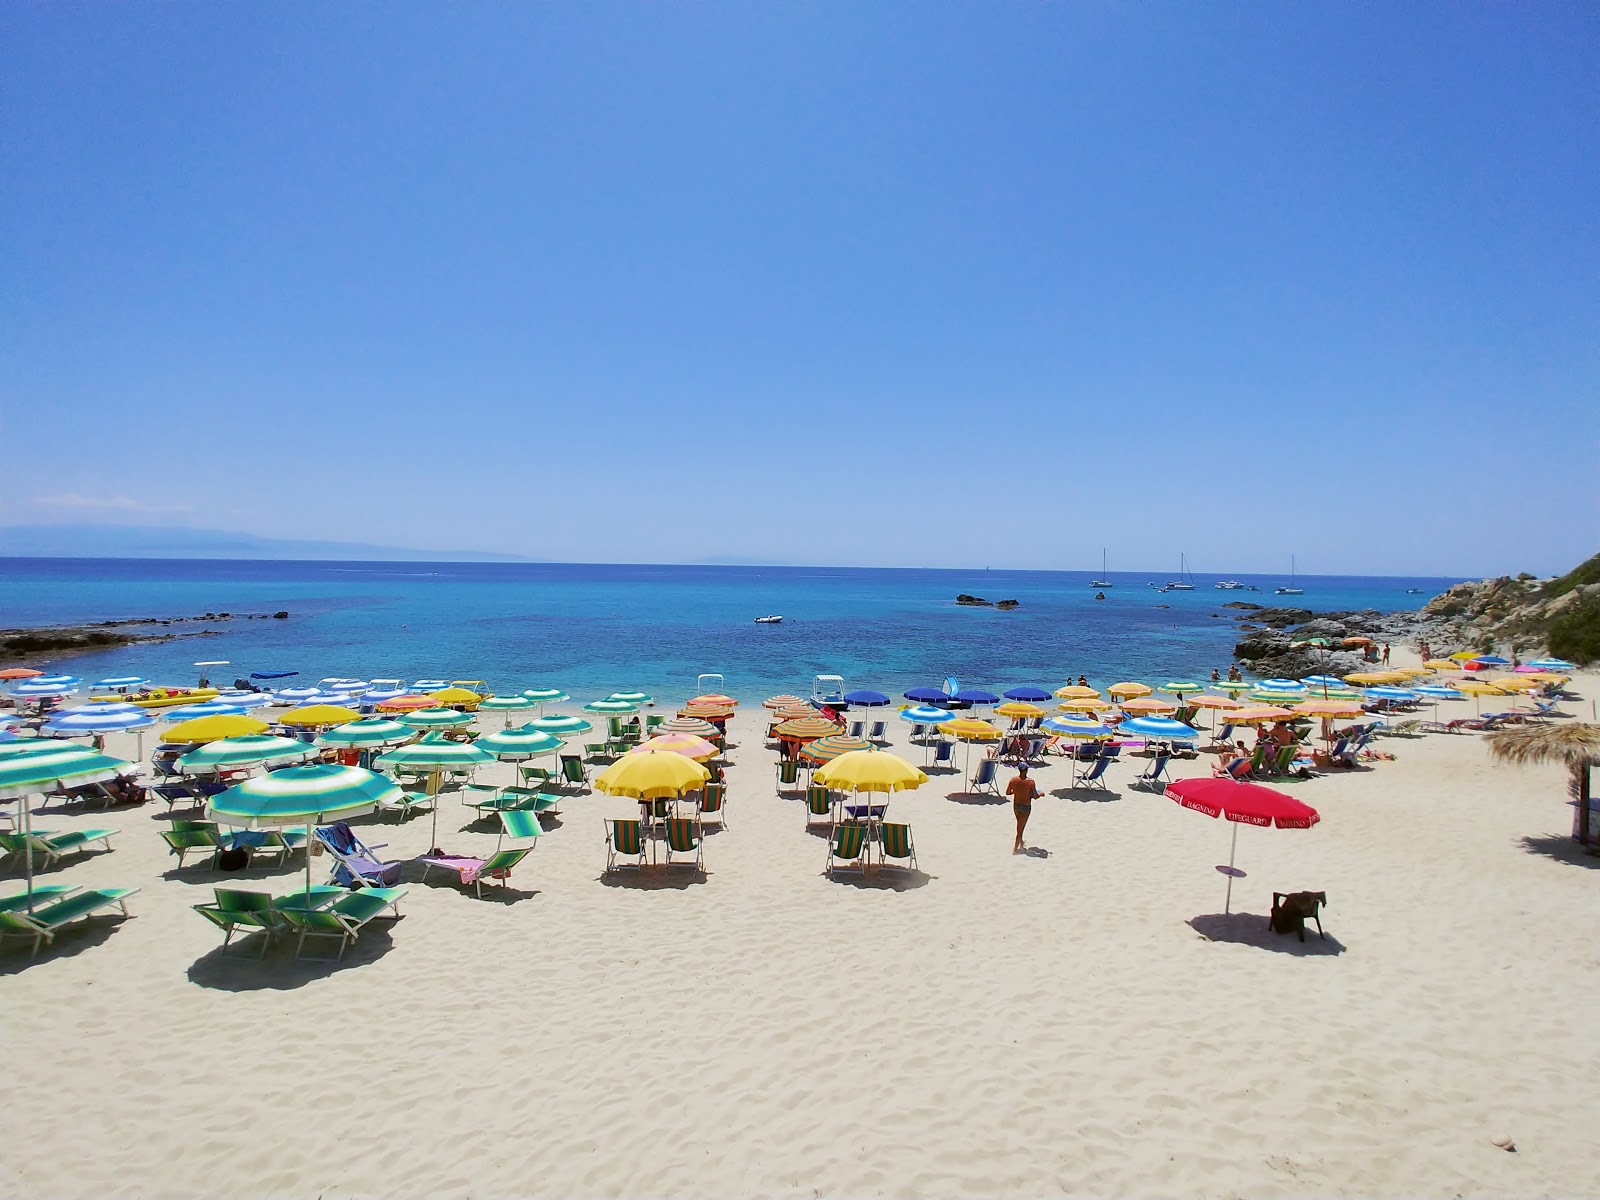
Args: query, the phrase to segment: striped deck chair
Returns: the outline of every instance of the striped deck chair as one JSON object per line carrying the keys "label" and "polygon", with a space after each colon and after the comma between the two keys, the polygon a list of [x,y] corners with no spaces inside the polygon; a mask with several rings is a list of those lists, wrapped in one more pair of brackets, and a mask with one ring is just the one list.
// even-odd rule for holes
{"label": "striped deck chair", "polygon": [[398,814],[398,819],[403,822],[416,812],[431,811],[436,801],[436,797],[428,795],[425,791],[403,791],[393,799],[382,799],[377,802],[377,808],[382,812],[394,812]]}
{"label": "striped deck chair", "polygon": [[35,830],[30,835],[17,831],[0,834],[0,850],[8,857],[24,856],[30,847],[36,864],[40,862],[52,866],[69,853],[86,850],[91,842],[102,842],[106,851],[110,851],[109,838],[119,831],[112,829],[91,829],[58,833]]}
{"label": "striped deck chair", "polygon": [[214,888],[214,902],[192,906],[195,911],[225,933],[221,954],[226,958],[232,936],[239,931],[264,933],[258,958],[264,957],[267,949],[284,927],[284,923],[274,910],[272,897],[266,893],[238,889]]}
{"label": "striped deck chair", "polygon": [[778,783],[780,790],[787,788],[792,788],[798,784],[800,773],[800,764],[792,758],[785,758],[778,761],[777,767]]}
{"label": "striped deck chair", "polygon": [[866,865],[868,844],[867,840],[868,828],[865,824],[841,823],[833,827],[830,837],[825,873],[830,879],[836,870],[853,870],[864,875]]}
{"label": "striped deck chair", "polygon": [[456,873],[462,886],[474,886],[476,897],[481,899],[484,879],[499,880],[505,889],[512,869],[533,851],[533,846],[497,850],[484,858],[472,856],[421,856],[417,861],[424,865],[424,883],[431,870],[437,868]]}
{"label": "striped deck chair", "polygon": [[167,830],[160,831],[160,836],[169,848],[169,852],[178,856],[178,870],[183,868],[186,854],[198,850],[207,852],[213,865],[224,847],[216,822],[207,821],[173,820]]}
{"label": "striped deck chair", "polygon": [[814,822],[814,818],[825,821],[831,830],[834,823],[834,805],[832,796],[827,786],[814,784],[807,787],[805,820],[808,830]]}
{"label": "striped deck chair", "polygon": [[704,859],[703,855],[704,831],[698,818],[685,818],[671,817],[666,820],[665,865],[669,868],[674,864],[674,855],[691,856],[691,865],[700,873],[704,874]]}
{"label": "striped deck chair", "polygon": [[901,823],[884,823],[878,827],[877,836],[879,849],[880,867],[886,865],[889,859],[897,860],[894,865],[898,868],[914,871],[918,869],[914,845],[909,825]]}
{"label": "striped deck chair", "polygon": [[[292,903],[299,900],[298,896],[275,902],[275,908],[291,931],[298,931],[299,935],[296,951],[296,961],[302,959],[306,939],[318,937],[336,938],[339,942],[337,959],[341,960],[347,946],[357,940],[360,931],[366,924],[391,910],[391,919],[399,919],[398,901],[406,895],[407,889],[394,887],[369,887],[358,891],[346,892],[326,906],[309,908]],[[322,904],[325,896],[313,892],[312,904]]]}
{"label": "striped deck chair", "polygon": [[698,809],[702,823],[709,817],[713,817],[721,828],[726,826],[726,785],[722,783],[708,783],[701,792]]}
{"label": "striped deck chair", "polygon": [[552,772],[548,768],[535,765],[523,764],[518,767],[518,774],[524,785],[538,786],[550,782],[552,778]]}
{"label": "striped deck chair", "polygon": [[605,872],[609,873],[622,867],[642,868],[646,861],[646,844],[643,821],[635,819],[609,819],[605,819],[607,860]]}
{"label": "striped deck chair", "polygon": [[126,899],[141,890],[137,888],[112,888],[81,891],[44,905],[37,904],[30,913],[25,906],[19,910],[0,911],[0,941],[6,937],[33,938],[32,954],[36,954],[41,945],[52,941],[63,926],[80,917],[85,917],[114,905],[119,908],[123,917],[127,919]]}
{"label": "striped deck chair", "polygon": [[646,732],[651,734],[664,723],[666,718],[662,715],[657,714],[653,715],[647,715],[645,723]]}

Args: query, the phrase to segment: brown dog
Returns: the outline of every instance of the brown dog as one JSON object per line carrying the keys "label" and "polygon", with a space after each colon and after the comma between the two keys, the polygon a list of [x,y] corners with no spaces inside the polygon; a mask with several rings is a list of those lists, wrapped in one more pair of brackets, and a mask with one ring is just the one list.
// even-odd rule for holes
{"label": "brown dog", "polygon": [[1320,922],[1319,909],[1327,904],[1326,893],[1321,891],[1315,892],[1304,891],[1293,893],[1274,893],[1269,927],[1276,933],[1296,932],[1301,942],[1305,941],[1305,921],[1309,919],[1315,922],[1321,938],[1326,939]]}

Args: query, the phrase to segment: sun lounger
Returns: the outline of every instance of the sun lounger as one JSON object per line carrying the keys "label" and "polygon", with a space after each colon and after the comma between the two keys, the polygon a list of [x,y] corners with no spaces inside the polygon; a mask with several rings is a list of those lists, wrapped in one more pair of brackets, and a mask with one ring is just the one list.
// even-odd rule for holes
{"label": "sun lounger", "polygon": [[284,927],[283,921],[274,910],[272,897],[266,893],[238,889],[214,888],[214,902],[192,906],[194,910],[225,933],[222,955],[226,957],[232,936],[241,930],[264,933],[259,957],[263,957],[271,943]]}
{"label": "sun lounger", "polygon": [[423,856],[416,860],[424,865],[424,882],[432,869],[439,868],[457,873],[462,886],[473,886],[479,899],[482,894],[482,884],[485,879],[498,879],[504,888],[513,868],[534,850],[532,846],[499,850],[484,858],[465,856]]}
{"label": "sun lounger", "polygon": [[68,854],[85,850],[93,842],[100,841],[108,852],[111,848],[108,839],[119,831],[112,829],[93,829],[58,833],[36,830],[29,834],[18,831],[0,833],[0,850],[9,858],[21,858],[31,846],[35,864],[53,865]]}
{"label": "sun lounger", "polygon": [[852,870],[860,874],[865,874],[868,844],[867,838],[868,828],[865,824],[841,823],[834,827],[830,835],[825,873],[830,879],[836,870]]}
{"label": "sun lounger", "polygon": [[582,759],[576,756],[562,756],[560,759],[561,777],[564,782],[580,786],[587,786],[589,782],[588,775]]}
{"label": "sun lounger", "polygon": [[636,869],[642,868],[646,861],[646,843],[642,821],[637,819],[610,819],[605,819],[607,860],[605,870],[606,874],[626,866]]}
{"label": "sun lounger", "polygon": [[884,823],[877,828],[877,842],[879,849],[880,867],[888,865],[888,860],[893,859],[895,867],[913,871],[918,869],[916,855],[909,825],[901,823]]}
{"label": "sun lounger", "polygon": [[212,866],[225,846],[216,823],[211,821],[173,820],[168,829],[160,831],[160,836],[169,848],[169,852],[176,855],[178,859],[177,868],[182,870],[186,854],[197,850],[207,852]]}
{"label": "sun lounger", "polygon": [[1169,781],[1166,773],[1171,754],[1162,752],[1156,754],[1144,772],[1131,781],[1131,786],[1154,791],[1164,791]]}
{"label": "sun lounger", "polygon": [[348,892],[325,907],[305,908],[293,904],[294,897],[275,902],[275,908],[291,931],[298,931],[299,935],[296,951],[296,961],[302,958],[305,941],[309,937],[331,937],[339,940],[337,960],[341,960],[347,946],[358,938],[360,929],[390,909],[392,919],[398,919],[398,901],[406,895],[406,888],[370,887],[360,891]]}
{"label": "sun lounger", "polygon": [[114,905],[119,908],[123,917],[127,918],[126,899],[138,892],[139,888],[112,888],[77,892],[44,905],[36,903],[32,911],[22,910],[0,911],[0,941],[6,937],[33,938],[32,954],[36,954],[41,945],[52,941],[62,927],[75,919],[87,916]]}
{"label": "sun lounger", "polygon": [[674,865],[683,865],[681,860],[675,864],[674,855],[688,856],[693,867],[700,873],[704,874],[704,830],[698,818],[687,818],[671,817],[666,820],[665,831],[665,865],[669,868]]}
{"label": "sun lounger", "polygon": [[[81,890],[81,885],[35,885],[32,890],[31,903],[37,908],[61,899]],[[28,891],[24,891],[0,897],[0,912],[8,912],[26,910],[30,902],[30,895]]]}
{"label": "sun lounger", "polygon": [[415,813],[432,810],[437,798],[424,791],[403,791],[397,798],[378,800],[377,807],[382,812],[395,812],[402,823]]}
{"label": "sun lounger", "polygon": [[337,822],[333,825],[317,827],[314,834],[336,861],[329,879],[342,886],[386,887],[397,883],[401,877],[402,865],[399,861],[382,861],[377,859],[372,848],[365,846],[345,822]]}
{"label": "sun lounger", "polygon": [[831,830],[834,823],[834,802],[829,789],[823,785],[814,784],[807,787],[805,823],[808,830],[817,819],[824,820]]}

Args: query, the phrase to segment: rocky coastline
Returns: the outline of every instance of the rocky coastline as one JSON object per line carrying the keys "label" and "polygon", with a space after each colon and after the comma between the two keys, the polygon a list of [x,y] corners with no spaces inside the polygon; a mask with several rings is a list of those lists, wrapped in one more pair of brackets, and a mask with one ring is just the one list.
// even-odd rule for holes
{"label": "rocky coastline", "polygon": [[159,618],[130,618],[72,625],[0,629],[0,664],[16,663],[25,659],[47,661],[134,645],[159,643],[186,638],[224,636],[224,630],[214,628],[192,629],[171,627],[198,624],[212,625],[237,620],[257,620],[288,619],[290,614],[283,609],[273,613],[254,613],[208,612],[200,615]]}

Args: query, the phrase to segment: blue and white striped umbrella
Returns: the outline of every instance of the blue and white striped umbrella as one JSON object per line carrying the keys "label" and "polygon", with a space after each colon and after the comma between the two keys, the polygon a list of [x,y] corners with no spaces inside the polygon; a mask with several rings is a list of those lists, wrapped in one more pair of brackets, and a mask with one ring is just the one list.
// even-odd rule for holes
{"label": "blue and white striped umbrella", "polygon": [[376,704],[391,699],[395,699],[410,694],[404,686],[399,687],[389,687],[368,690],[360,694],[359,698],[362,702]]}
{"label": "blue and white striped umbrella", "polygon": [[1563,659],[1552,657],[1547,657],[1532,661],[1528,665],[1543,671],[1562,672],[1569,672],[1575,669],[1574,664]]}
{"label": "blue and white striped umbrella", "polygon": [[67,736],[101,733],[144,728],[155,724],[155,718],[148,712],[133,705],[103,704],[91,704],[55,713],[44,725],[45,732]]}
{"label": "blue and white striped umbrella", "polygon": [[371,686],[368,680],[339,680],[337,681],[327,681],[324,685],[327,691],[344,694],[364,692]]}
{"label": "blue and white striped umbrella", "polygon": [[161,720],[179,722],[201,717],[217,715],[244,715],[245,709],[236,705],[220,703],[214,700],[209,700],[203,702],[160,710],[159,715]]}
{"label": "blue and white striped umbrella", "polygon": [[1391,701],[1414,701],[1419,699],[1419,694],[1416,690],[1389,686],[1376,686],[1365,689],[1364,693],[1367,697]]}
{"label": "blue and white striped umbrella", "polygon": [[319,690],[296,701],[295,707],[305,707],[313,705],[328,704],[347,706],[351,697],[344,693]]}
{"label": "blue and white striped umbrella", "polygon": [[1069,717],[1053,716],[1042,722],[1040,729],[1053,734],[1075,738],[1096,739],[1113,736],[1116,731],[1100,722],[1093,720],[1074,719]]}
{"label": "blue and white striped umbrella", "polygon": [[953,719],[955,714],[948,710],[928,705],[918,705],[900,711],[898,715],[901,719],[913,724],[928,725],[938,725]]}
{"label": "blue and white striped umbrella", "polygon": [[1425,696],[1431,699],[1440,699],[1457,700],[1465,698],[1464,694],[1453,688],[1441,685],[1422,685],[1413,689],[1418,695]]}
{"label": "blue and white striped umbrella", "polygon": [[27,682],[34,685],[77,686],[82,683],[81,678],[65,674],[57,674],[55,675],[42,675],[30,678]]}
{"label": "blue and white striped umbrella", "polygon": [[214,702],[221,703],[247,710],[258,708],[272,703],[273,695],[268,692],[242,692],[224,691],[214,698]]}
{"label": "blue and white striped umbrella", "polygon": [[98,688],[127,689],[143,686],[149,682],[147,678],[134,676],[114,677],[97,680],[93,686]]}
{"label": "blue and white striped umbrella", "polygon": [[26,699],[42,699],[73,694],[77,689],[77,683],[65,684],[43,683],[35,679],[15,686],[10,694],[16,697]]}
{"label": "blue and white striped umbrella", "polygon": [[321,688],[305,686],[304,687],[286,688],[273,693],[275,699],[291,702],[296,702],[320,694]]}
{"label": "blue and white striped umbrella", "polygon": [[413,682],[410,687],[410,691],[421,694],[444,689],[449,686],[449,681],[440,679],[420,679]]}
{"label": "blue and white striped umbrella", "polygon": [[1149,739],[1197,739],[1200,735],[1199,731],[1188,725],[1170,718],[1157,716],[1135,718],[1121,722],[1117,729],[1118,734],[1128,734]]}
{"label": "blue and white striped umbrella", "polygon": [[1341,678],[1327,675],[1314,675],[1298,681],[1308,687],[1320,688],[1331,687],[1341,688],[1345,686],[1344,682]]}
{"label": "blue and white striped umbrella", "polygon": [[[1268,691],[1306,691],[1306,684],[1294,679],[1282,678],[1260,680],[1256,686],[1259,690]],[[1342,685],[1343,681],[1341,680],[1329,686]]]}

